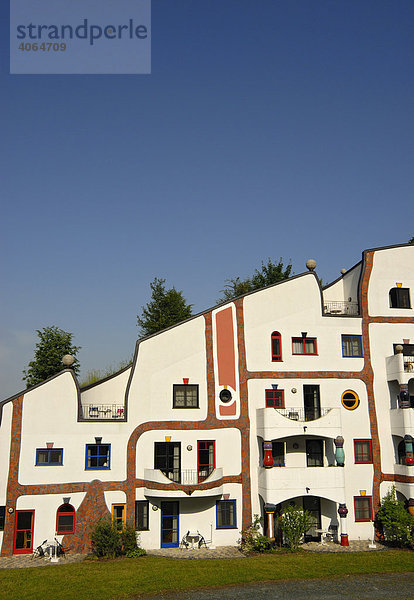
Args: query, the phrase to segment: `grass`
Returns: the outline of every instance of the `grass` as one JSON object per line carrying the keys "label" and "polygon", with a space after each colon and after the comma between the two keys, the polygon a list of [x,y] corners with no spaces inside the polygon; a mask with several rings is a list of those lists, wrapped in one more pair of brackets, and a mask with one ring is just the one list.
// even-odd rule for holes
{"label": "grass", "polygon": [[392,550],[383,552],[338,554],[308,553],[258,555],[243,559],[221,559],[181,560],[149,556],[142,558],[96,562],[88,561],[68,565],[18,569],[7,569],[0,571],[0,600],[38,600],[42,598],[58,598],[62,600],[91,600],[97,598],[101,600],[124,600],[152,594],[226,585],[293,579],[315,578],[357,574],[388,573],[393,572],[400,573],[414,570],[413,552],[400,550]]}

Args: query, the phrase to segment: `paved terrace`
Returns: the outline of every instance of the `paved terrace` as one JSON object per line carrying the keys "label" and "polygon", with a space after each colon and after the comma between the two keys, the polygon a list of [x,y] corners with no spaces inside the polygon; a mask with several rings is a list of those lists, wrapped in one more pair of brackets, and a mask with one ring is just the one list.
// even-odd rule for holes
{"label": "paved terrace", "polygon": [[[203,548],[199,549],[185,549],[177,548],[148,550],[147,553],[154,556],[161,556],[176,559],[216,559],[245,558],[245,556],[239,551],[237,547],[229,546],[225,546],[214,549]],[[0,557],[0,569],[11,568],[22,568],[41,567],[49,565],[61,565],[80,562],[87,557],[83,554],[72,554],[68,553],[65,558],[60,558],[58,563],[53,563],[47,558],[34,558],[33,560],[31,555],[16,555],[9,557]],[[342,547],[338,544],[330,542],[323,544],[316,542],[310,542],[300,546],[307,551],[322,552],[340,552],[344,553],[366,551],[380,551],[387,550],[387,547],[375,542],[375,548],[370,548],[371,541],[351,541],[349,547]]]}

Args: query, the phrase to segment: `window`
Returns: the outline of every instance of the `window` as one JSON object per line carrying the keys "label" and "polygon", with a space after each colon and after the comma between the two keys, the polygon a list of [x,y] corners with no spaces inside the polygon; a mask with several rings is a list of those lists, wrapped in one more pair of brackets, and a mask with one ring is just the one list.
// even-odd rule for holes
{"label": "window", "polygon": [[154,447],[154,469],[158,469],[162,471],[167,478],[179,484],[181,480],[180,463],[181,445],[179,442],[155,442]]}
{"label": "window", "polygon": [[323,440],[313,439],[307,439],[306,442],[307,467],[323,467]]}
{"label": "window", "polygon": [[292,353],[295,355],[317,355],[317,342],[316,338],[298,337],[296,338],[292,338]]}
{"label": "window", "polygon": [[404,440],[401,440],[398,445],[397,449],[398,459],[398,464],[402,465],[406,465],[406,448]]}
{"label": "window", "polygon": [[272,361],[281,361],[282,359],[281,346],[281,336],[279,332],[273,332],[271,336],[271,343]]}
{"label": "window", "polygon": [[237,528],[236,519],[236,500],[221,500],[217,501],[216,508],[216,529],[225,528]]}
{"label": "window", "polygon": [[51,466],[56,465],[62,465],[63,449],[36,449],[36,465],[40,466],[41,465],[47,465]]}
{"label": "window", "polygon": [[354,503],[355,521],[372,521],[372,498],[369,496],[361,496],[359,497],[354,497]]}
{"label": "window", "polygon": [[284,408],[284,390],[267,389],[265,391],[265,395],[266,407],[280,408]]}
{"label": "window", "polygon": [[85,469],[110,469],[110,454],[111,444],[90,444],[86,446],[86,462]]}
{"label": "window", "polygon": [[126,522],[126,504],[112,504],[112,521],[115,526],[117,530],[121,531],[124,527]]}
{"label": "window", "polygon": [[140,531],[149,530],[149,502],[145,500],[135,501],[135,530]]}
{"label": "window", "polygon": [[320,401],[320,385],[303,385],[304,412],[305,421],[311,421],[320,418],[321,414]]}
{"label": "window", "polygon": [[368,440],[354,440],[354,450],[355,462],[356,464],[365,463],[372,463],[372,449],[371,440],[367,439]]}
{"label": "window", "polygon": [[363,357],[362,346],[362,339],[360,335],[342,335],[342,357]]}
{"label": "window", "polygon": [[389,293],[390,305],[391,308],[411,308],[410,301],[410,292],[409,288],[396,287],[391,289]]}
{"label": "window", "polygon": [[5,520],[5,506],[0,506],[0,531],[2,531],[4,530]]}
{"label": "window", "polygon": [[199,386],[197,385],[173,384],[173,408],[199,408],[199,395],[198,390]]}
{"label": "window", "polygon": [[273,466],[276,467],[284,467],[285,465],[285,446],[284,442],[272,441],[272,448]]}
{"label": "window", "polygon": [[359,398],[357,394],[353,391],[351,390],[347,390],[342,394],[341,399],[342,405],[348,410],[355,410],[359,405]]}
{"label": "window", "polygon": [[197,441],[198,457],[198,481],[199,483],[203,481],[208,478],[215,468],[215,441]]}
{"label": "window", "polygon": [[69,504],[63,504],[57,509],[56,530],[56,534],[64,534],[73,533],[75,529],[75,510],[73,506]]}

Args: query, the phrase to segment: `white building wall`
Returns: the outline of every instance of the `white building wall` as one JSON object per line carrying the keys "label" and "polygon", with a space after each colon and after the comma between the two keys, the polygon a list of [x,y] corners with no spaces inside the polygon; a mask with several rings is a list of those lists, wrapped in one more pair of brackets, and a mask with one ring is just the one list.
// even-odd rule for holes
{"label": "white building wall", "polygon": [[[413,260],[414,248],[412,244],[407,246],[378,250],[374,253],[373,265],[368,293],[368,299],[370,316],[410,317],[414,317],[414,277]],[[411,309],[397,308],[390,308],[389,297],[389,291],[393,288],[395,288],[397,283],[401,283],[403,288],[410,288]]]}

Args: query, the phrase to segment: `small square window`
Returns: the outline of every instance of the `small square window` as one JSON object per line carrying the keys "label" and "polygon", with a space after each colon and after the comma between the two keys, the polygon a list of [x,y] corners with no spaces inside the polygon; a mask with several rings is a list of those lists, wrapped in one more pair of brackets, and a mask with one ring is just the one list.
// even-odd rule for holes
{"label": "small square window", "polygon": [[354,447],[355,463],[358,464],[368,463],[372,463],[372,447],[370,438],[365,440],[354,440]]}
{"label": "small square window", "polygon": [[317,355],[317,342],[316,338],[299,337],[301,338],[292,338],[292,353],[295,355]]}
{"label": "small square window", "polygon": [[51,466],[62,465],[63,453],[63,449],[59,448],[55,448],[51,449],[36,449],[36,466],[42,466],[46,465]]}
{"label": "small square window", "polygon": [[199,385],[181,384],[173,384],[173,408],[199,408]]}
{"label": "small square window", "polygon": [[362,346],[362,339],[360,335],[341,335],[342,343],[342,357],[363,357]]}
{"label": "small square window", "polygon": [[372,498],[369,496],[361,496],[359,497],[354,497],[355,521],[359,522],[360,521],[372,521]]}
{"label": "small square window", "polygon": [[410,299],[410,292],[409,288],[396,287],[391,289],[389,293],[390,305],[391,308],[411,308]]}
{"label": "small square window", "polygon": [[265,389],[265,395],[266,407],[280,408],[284,408],[284,390]]}
{"label": "small square window", "polygon": [[85,469],[110,469],[110,452],[111,444],[90,444],[86,446],[86,462]]}
{"label": "small square window", "polygon": [[4,530],[5,522],[5,506],[0,506],[0,531],[2,531]]}
{"label": "small square window", "polygon": [[216,529],[225,528],[236,528],[236,500],[221,500],[217,501],[216,508]]}
{"label": "small square window", "polygon": [[145,500],[135,501],[135,530],[140,531],[149,530],[149,502]]}

